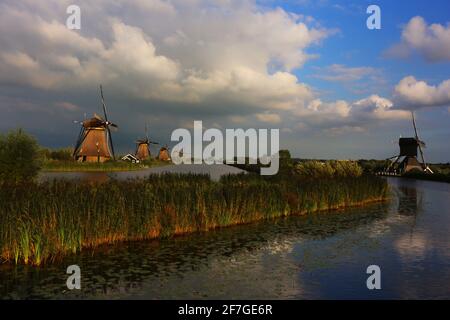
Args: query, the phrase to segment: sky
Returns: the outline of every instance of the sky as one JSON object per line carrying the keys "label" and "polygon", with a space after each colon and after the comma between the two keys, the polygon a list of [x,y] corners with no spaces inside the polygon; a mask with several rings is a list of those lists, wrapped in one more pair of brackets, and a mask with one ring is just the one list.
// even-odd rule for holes
{"label": "sky", "polygon": [[[136,138],[143,135],[147,123],[152,140],[171,145],[170,134],[177,128],[192,128],[194,120],[202,120],[205,128],[276,128],[280,130],[280,147],[289,149],[294,157],[329,159],[385,159],[398,153],[398,137],[413,136],[410,111],[415,112],[420,138],[427,143],[426,158],[432,162],[450,162],[450,3],[446,0],[411,1],[364,1],[298,0],[290,1],[204,0],[66,1],[1,0],[0,8],[0,133],[20,127],[36,136],[40,144],[49,147],[65,147],[75,145],[79,127],[72,122],[102,111],[98,84],[103,86],[110,119],[120,127],[113,135],[115,149],[125,153],[133,151]],[[66,26],[67,6],[77,4],[81,10],[81,30],[71,30]],[[381,30],[368,30],[366,8],[373,3],[381,8]]]}

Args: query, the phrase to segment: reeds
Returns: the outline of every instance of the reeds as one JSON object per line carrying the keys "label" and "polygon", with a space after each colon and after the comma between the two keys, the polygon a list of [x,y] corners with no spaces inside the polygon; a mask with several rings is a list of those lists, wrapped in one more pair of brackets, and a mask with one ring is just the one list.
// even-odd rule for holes
{"label": "reeds", "polygon": [[387,184],[385,180],[371,176],[345,177],[329,179],[305,180],[295,177],[288,179],[266,178],[250,174],[223,177],[219,182],[211,181],[207,175],[166,174],[150,176],[144,180],[112,181],[103,184],[83,183],[63,180],[40,183],[33,182],[17,185],[0,182],[0,259],[4,261],[37,265],[57,259],[65,254],[78,252],[84,248],[117,241],[149,239],[205,230],[295,214],[302,214],[362,204],[369,201],[383,200],[387,195]]}

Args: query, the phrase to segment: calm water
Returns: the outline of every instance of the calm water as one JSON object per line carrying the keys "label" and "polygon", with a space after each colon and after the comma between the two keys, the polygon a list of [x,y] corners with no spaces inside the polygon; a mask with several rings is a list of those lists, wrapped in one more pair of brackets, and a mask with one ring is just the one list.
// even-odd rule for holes
{"label": "calm water", "polygon": [[[390,179],[395,195],[391,202],[333,213],[317,214],[306,217],[293,217],[158,241],[127,243],[116,246],[106,246],[69,257],[60,264],[37,269],[31,267],[0,265],[0,298],[55,298],[59,299],[90,298],[134,298],[138,299],[269,298],[305,299],[386,298],[450,298],[450,184],[398,179]],[[66,290],[66,267],[71,264],[79,264],[82,274],[82,290]],[[381,267],[381,290],[369,291],[366,287],[366,267],[373,264]]]}

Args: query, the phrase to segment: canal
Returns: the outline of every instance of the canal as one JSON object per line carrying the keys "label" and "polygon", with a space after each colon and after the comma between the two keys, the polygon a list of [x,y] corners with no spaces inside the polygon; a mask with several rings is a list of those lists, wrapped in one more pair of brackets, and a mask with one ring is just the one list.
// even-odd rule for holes
{"label": "canal", "polygon": [[[389,178],[393,196],[389,202],[364,207],[300,217],[293,217],[228,228],[158,241],[132,242],[111,246],[104,246],[67,257],[58,263],[38,268],[27,266],[0,265],[0,299],[84,299],[88,298],[103,299],[321,299],[450,299],[450,184],[394,178]],[[81,290],[68,290],[66,268],[73,263],[81,267]],[[366,283],[368,276],[366,270],[369,265],[378,265],[381,270],[381,290],[367,290]]]}

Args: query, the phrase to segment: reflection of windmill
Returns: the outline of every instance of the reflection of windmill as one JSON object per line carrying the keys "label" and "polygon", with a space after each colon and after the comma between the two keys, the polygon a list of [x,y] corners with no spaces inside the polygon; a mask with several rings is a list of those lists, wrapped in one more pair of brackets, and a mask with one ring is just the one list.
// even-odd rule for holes
{"label": "reflection of windmill", "polygon": [[157,158],[162,161],[171,161],[170,153],[170,149],[167,144],[165,146],[161,147]]}
{"label": "reflection of windmill", "polygon": [[74,150],[73,156],[77,161],[86,162],[103,162],[115,157],[110,127],[117,128],[118,126],[108,120],[107,111],[103,95],[102,87],[100,84],[100,89],[104,118],[94,113],[94,117],[92,118],[81,121],[73,121],[76,123],[80,123],[81,127]]}
{"label": "reflection of windmill", "polygon": [[137,145],[135,154],[138,159],[142,161],[147,159],[151,156],[150,145],[150,144],[159,145],[159,143],[150,140],[148,134],[148,128],[146,124],[145,129],[145,138],[141,139],[138,139],[136,142]]}
{"label": "reflection of windmill", "polygon": [[[414,126],[415,137],[405,138],[400,137],[398,142],[400,149],[400,154],[392,157],[387,160],[396,159],[388,166],[387,171],[390,172],[395,171],[398,169],[401,174],[414,170],[419,170],[424,172],[433,173],[433,172],[427,165],[425,161],[423,150],[425,147],[425,143],[421,140],[419,138],[415,120],[414,114],[415,113],[411,112],[412,118],[413,128]],[[420,154],[422,162],[417,159],[418,154],[417,149],[419,149]],[[400,160],[403,156],[403,158],[400,162]]]}

